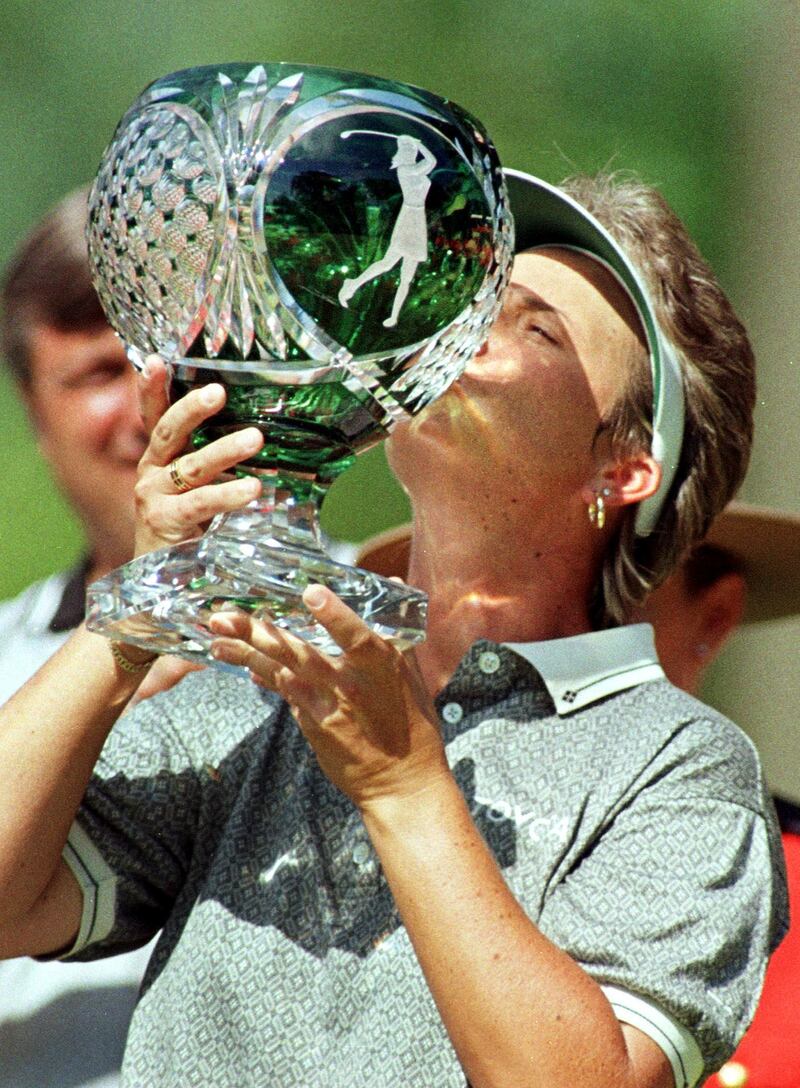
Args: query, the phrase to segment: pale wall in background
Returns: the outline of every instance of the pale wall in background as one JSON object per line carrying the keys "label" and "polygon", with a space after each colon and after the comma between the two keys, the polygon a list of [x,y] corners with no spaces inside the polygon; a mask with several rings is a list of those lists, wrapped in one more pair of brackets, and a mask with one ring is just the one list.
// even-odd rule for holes
{"label": "pale wall in background", "polygon": [[[741,234],[737,293],[741,312],[754,340],[759,368],[759,395],[754,456],[743,494],[748,500],[800,513],[800,9],[794,4],[770,4],[770,27],[751,42],[745,115],[747,139],[740,149],[746,196],[740,214]],[[800,803],[800,618],[788,621],[764,623],[745,628],[733,640],[708,682],[707,695],[750,733],[759,748],[772,788]]]}

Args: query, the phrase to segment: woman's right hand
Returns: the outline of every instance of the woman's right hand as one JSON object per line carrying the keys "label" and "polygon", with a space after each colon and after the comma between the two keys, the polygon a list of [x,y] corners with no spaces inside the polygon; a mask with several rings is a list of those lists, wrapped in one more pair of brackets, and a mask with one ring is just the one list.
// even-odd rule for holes
{"label": "woman's right hand", "polygon": [[[201,449],[186,452],[192,431],[224,406],[226,393],[223,385],[215,383],[193,390],[173,404],[169,404],[166,365],[157,355],[147,358],[147,373],[140,375],[138,387],[140,410],[150,441],[139,465],[135,496],[136,524],[135,555],[200,536],[215,515],[244,507],[261,493],[261,483],[254,476],[215,483],[221,475],[257,452],[263,444],[263,437],[257,428],[247,428],[222,437]],[[186,485],[179,488],[170,469],[176,463],[178,479]]]}

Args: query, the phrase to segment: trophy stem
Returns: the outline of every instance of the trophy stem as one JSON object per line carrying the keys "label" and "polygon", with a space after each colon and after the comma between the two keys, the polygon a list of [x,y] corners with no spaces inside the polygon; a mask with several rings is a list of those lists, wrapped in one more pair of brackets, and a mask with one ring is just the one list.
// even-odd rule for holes
{"label": "trophy stem", "polygon": [[203,538],[140,556],[89,587],[87,594],[87,627],[106,636],[161,653],[173,653],[199,663],[218,665],[209,652],[213,637],[208,624],[214,613],[235,609],[272,622],[331,654],[340,652],[326,630],[317,623],[302,603],[302,592],[311,582],[328,586],[376,632],[403,648],[424,640],[427,597],[420,591],[331,559],[323,549],[317,513],[326,487],[311,479],[261,473],[264,487],[261,496],[242,510],[216,516]]}
{"label": "trophy stem", "polygon": [[319,522],[319,510],[328,487],[303,477],[280,474],[257,472],[262,484],[262,494],[243,509],[215,516],[208,531],[210,535],[251,541],[256,547],[268,539],[279,545],[294,546],[314,552],[324,553],[324,549]]}

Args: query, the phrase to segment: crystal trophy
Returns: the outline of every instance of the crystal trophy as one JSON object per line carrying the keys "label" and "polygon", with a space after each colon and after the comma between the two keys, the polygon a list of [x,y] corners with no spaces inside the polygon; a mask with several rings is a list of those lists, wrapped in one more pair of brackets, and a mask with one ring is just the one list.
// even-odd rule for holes
{"label": "crystal trophy", "polygon": [[235,470],[260,476],[263,494],[242,511],[217,516],[202,538],[143,555],[88,587],[87,625],[111,638],[209,663],[208,617],[219,609],[237,608],[263,616],[331,652],[331,639],[301,604],[302,589],[311,582],[327,584],[377,632],[403,646],[424,638],[426,596],[414,589],[332,560],[323,549],[317,513],[329,485],[354,459],[444,391],[483,342],[499,307],[510,265],[512,230],[500,165],[490,140],[477,120],[447,100],[403,83],[334,69],[292,64],[230,64],[184,70],[151,83],[124,116],[101,162],[89,201],[88,243],[95,285],[108,317],[137,368],[154,351],[168,364],[173,399],[209,381],[226,385],[227,404],[191,436],[195,449],[232,430],[255,425],[264,435],[263,449]]}

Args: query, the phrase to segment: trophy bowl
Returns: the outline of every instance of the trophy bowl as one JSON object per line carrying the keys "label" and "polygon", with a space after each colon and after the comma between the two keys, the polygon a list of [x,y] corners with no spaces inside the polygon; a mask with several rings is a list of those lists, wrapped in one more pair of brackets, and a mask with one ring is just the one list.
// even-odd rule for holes
{"label": "trophy bowl", "polygon": [[404,646],[424,639],[426,598],[421,592],[331,559],[323,548],[317,513],[328,487],[359,453],[385,438],[396,423],[417,413],[454,381],[488,334],[508,278],[513,240],[501,167],[489,138],[475,118],[448,101],[408,84],[340,70],[296,65],[233,63],[178,71],[151,84],[124,115],[103,158],[89,198],[88,243],[95,285],[108,317],[138,369],[150,353],[158,353],[168,366],[172,399],[210,381],[225,384],[226,406],[192,434],[193,449],[233,430],[256,425],[265,437],[262,450],[235,470],[261,477],[262,495],[242,511],[217,516],[202,538],[143,555],[88,587],[87,626],[111,638],[210,664],[208,618],[217,610],[235,608],[266,617],[330,652],[337,649],[301,603],[302,591],[311,581],[328,585],[378,633]]}

